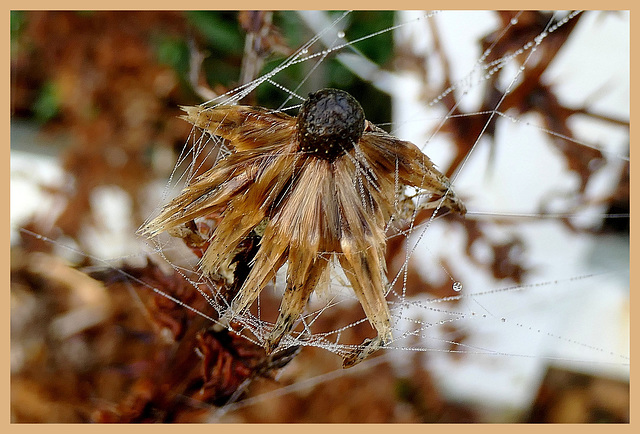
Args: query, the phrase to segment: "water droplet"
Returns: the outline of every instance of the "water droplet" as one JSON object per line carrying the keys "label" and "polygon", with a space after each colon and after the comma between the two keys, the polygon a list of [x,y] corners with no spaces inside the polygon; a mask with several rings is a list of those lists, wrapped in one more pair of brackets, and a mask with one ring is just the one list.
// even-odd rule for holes
{"label": "water droplet", "polygon": [[453,284],[453,290],[457,292],[460,292],[463,288],[463,286],[461,282],[457,281],[456,280]]}
{"label": "water droplet", "polygon": [[502,323],[506,322],[506,318],[502,317],[501,320],[501,322],[504,322]]}
{"label": "water droplet", "polygon": [[513,25],[516,25],[518,23],[518,19],[516,18],[512,18],[510,22],[512,26]]}
{"label": "water droplet", "polygon": [[306,54],[308,53],[308,49],[306,48],[301,51],[302,54]]}
{"label": "water droplet", "polygon": [[341,39],[345,37],[345,33],[342,31],[340,31],[337,33],[337,37]]}

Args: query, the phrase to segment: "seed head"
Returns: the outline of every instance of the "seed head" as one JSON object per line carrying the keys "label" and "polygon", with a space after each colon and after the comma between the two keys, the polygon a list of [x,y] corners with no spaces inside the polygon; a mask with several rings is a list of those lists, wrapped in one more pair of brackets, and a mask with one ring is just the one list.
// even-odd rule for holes
{"label": "seed head", "polygon": [[300,151],[309,154],[332,161],[352,149],[362,136],[365,126],[365,117],[363,109],[356,99],[346,92],[335,89],[324,89],[310,94],[302,106],[298,115],[296,127],[300,144]]}

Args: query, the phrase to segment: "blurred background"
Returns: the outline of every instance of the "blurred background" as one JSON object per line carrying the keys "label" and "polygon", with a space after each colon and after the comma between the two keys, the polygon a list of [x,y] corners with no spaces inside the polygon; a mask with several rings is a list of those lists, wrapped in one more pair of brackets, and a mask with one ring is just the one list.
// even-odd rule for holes
{"label": "blurred background", "polygon": [[[629,68],[629,13],[590,11],[582,14],[538,12],[377,12],[135,12],[11,11],[11,419],[20,422],[628,422]],[[415,227],[429,226],[428,239],[390,238],[387,265],[397,291],[413,300],[452,299],[449,313],[434,337],[416,336],[351,370],[340,370],[341,359],[325,349],[308,347],[274,361],[258,345],[234,335],[211,333],[206,319],[152,291],[154,287],[207,314],[208,304],[176,270],[159,265],[135,231],[162,202],[167,183],[181,154],[192,128],[179,118],[181,105],[195,105],[222,95],[271,72],[305,45],[308,54],[247,94],[240,103],[275,108],[301,103],[287,91],[302,95],[325,86],[345,89],[361,102],[368,119],[399,137],[418,143],[451,179],[470,210],[468,218],[431,222],[427,213],[416,214]],[[315,326],[332,330],[363,318],[359,308],[328,310]],[[398,331],[418,320],[422,325],[442,321],[436,309],[419,309],[398,322]],[[515,288],[502,295],[460,298],[452,280],[463,282],[463,293]],[[366,325],[345,331],[361,342]],[[527,335],[517,334],[524,324],[536,328]],[[416,251],[403,269],[408,248]],[[435,350],[406,352],[411,346]],[[572,18],[553,29],[564,15]]]}

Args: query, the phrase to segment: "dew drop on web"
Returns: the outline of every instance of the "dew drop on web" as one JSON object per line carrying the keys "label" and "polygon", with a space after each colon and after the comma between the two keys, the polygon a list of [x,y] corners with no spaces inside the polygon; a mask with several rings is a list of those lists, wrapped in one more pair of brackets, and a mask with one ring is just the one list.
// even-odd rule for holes
{"label": "dew drop on web", "polygon": [[457,281],[456,280],[453,284],[453,290],[457,292],[460,292],[462,290],[463,286],[461,282]]}

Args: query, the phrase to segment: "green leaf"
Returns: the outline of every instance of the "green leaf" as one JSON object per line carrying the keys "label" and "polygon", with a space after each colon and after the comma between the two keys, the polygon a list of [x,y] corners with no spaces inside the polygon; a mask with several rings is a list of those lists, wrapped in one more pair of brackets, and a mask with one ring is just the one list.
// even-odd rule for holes
{"label": "green leaf", "polygon": [[55,85],[55,83],[50,81],[44,84],[40,90],[39,94],[32,107],[36,119],[40,122],[44,123],[56,117],[60,111],[60,101],[59,94]]}

